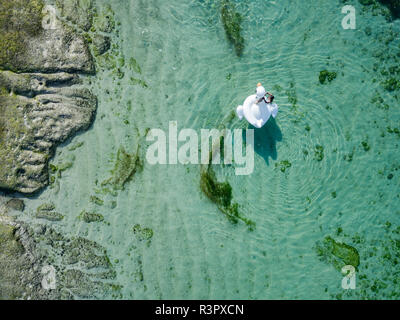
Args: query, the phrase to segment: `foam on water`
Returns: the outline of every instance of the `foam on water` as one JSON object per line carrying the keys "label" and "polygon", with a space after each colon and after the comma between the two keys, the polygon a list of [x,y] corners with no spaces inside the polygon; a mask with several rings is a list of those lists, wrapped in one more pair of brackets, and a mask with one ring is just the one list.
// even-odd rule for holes
{"label": "foam on water", "polygon": [[[389,126],[398,126],[400,114],[397,101],[389,94],[385,96],[391,107],[387,110],[379,109],[369,101],[380,85],[372,69],[377,59],[375,51],[385,49],[376,37],[385,35],[390,28],[398,35],[399,23],[388,24],[383,17],[364,13],[358,2],[354,2],[358,12],[357,30],[342,30],[341,1],[237,1],[235,9],[243,15],[244,55],[238,59],[225,36],[219,13],[219,1],[133,0],[110,2],[120,24],[119,40],[125,60],[135,57],[141,68],[141,75],[125,66],[123,79],[114,80],[107,73],[99,74],[92,87],[99,99],[98,113],[93,127],[59,150],[54,162],[61,161],[73,153],[76,157],[73,167],[63,173],[59,189],[49,189],[28,203],[28,212],[44,201],[51,201],[67,217],[55,227],[70,235],[83,235],[105,246],[118,273],[117,280],[123,287],[123,298],[212,299],[267,299],[288,298],[325,299],[341,293],[341,274],[331,265],[321,262],[314,247],[328,235],[334,236],[340,227],[347,236],[337,235],[338,239],[356,247],[361,255],[360,272],[375,280],[373,268],[385,268],[385,264],[379,264],[377,256],[368,257],[366,247],[374,245],[372,239],[385,239],[387,231],[383,226],[386,221],[399,226],[399,174],[392,169],[399,164],[399,136],[394,134],[380,135]],[[109,177],[118,148],[122,146],[134,153],[147,128],[162,128],[167,132],[169,121],[177,120],[179,128],[218,128],[222,120],[250,95],[259,81],[275,95],[280,111],[276,121],[270,120],[266,127],[255,132],[255,172],[249,176],[236,176],[232,167],[217,168],[217,175],[232,184],[234,200],[239,203],[243,215],[258,224],[252,233],[242,224],[232,225],[200,191],[200,166],[167,165],[151,166],[145,162],[144,167],[117,196],[99,195],[106,203],[101,207],[89,202],[99,184]],[[83,209],[102,213],[108,223],[87,224],[76,218]],[[150,243],[139,241],[131,230],[136,223],[155,231]],[[318,80],[319,72],[324,69],[337,72],[337,79],[322,86]],[[145,79],[148,88],[132,85],[130,77]],[[73,152],[67,148],[78,140],[85,144]],[[278,164],[287,160],[292,165],[282,173]],[[317,161],[317,145],[323,146],[323,160]],[[367,243],[356,243],[352,236],[360,234]],[[235,119],[229,128],[239,128],[244,125]],[[372,149],[364,151],[361,141],[367,141]],[[375,32],[371,37],[364,32],[367,26]],[[385,177],[391,172],[395,175],[391,181]],[[351,162],[347,156],[354,152]]]}

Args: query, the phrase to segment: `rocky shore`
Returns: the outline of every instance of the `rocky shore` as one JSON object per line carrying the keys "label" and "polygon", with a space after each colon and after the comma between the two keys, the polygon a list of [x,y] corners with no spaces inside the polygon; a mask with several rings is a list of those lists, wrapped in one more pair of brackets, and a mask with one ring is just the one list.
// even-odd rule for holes
{"label": "rocky shore", "polygon": [[[114,282],[115,274],[105,249],[97,243],[80,237],[70,238],[39,221],[28,225],[17,218],[23,214],[25,207],[23,196],[38,192],[49,184],[49,161],[55,153],[56,147],[80,131],[88,129],[95,117],[98,101],[86,85],[95,75],[95,62],[92,54],[101,55],[110,48],[110,38],[98,33],[92,39],[85,34],[92,26],[94,15],[93,1],[68,0],[64,1],[24,0],[0,1],[0,202],[0,299],[54,299],[95,298],[108,292],[113,296],[120,288]],[[97,17],[97,29],[104,33],[112,31],[114,26],[109,14]],[[47,288],[43,281],[49,285],[49,265],[56,283]],[[18,193],[17,199],[9,197]]]}
{"label": "rocky shore", "polygon": [[[39,223],[29,225],[14,218],[24,210],[24,201],[20,199],[10,199],[0,195],[0,299],[69,299],[84,298],[89,299],[117,294],[120,287],[114,283],[116,275],[105,248],[94,242],[81,237],[69,238],[50,227]],[[49,274],[49,270],[55,272]]]}
{"label": "rocky shore", "polygon": [[0,49],[0,126],[0,161],[3,165],[0,170],[0,188],[25,193],[36,192],[48,184],[48,161],[52,156],[57,145],[63,142],[78,131],[87,129],[93,120],[96,109],[96,97],[81,86],[80,74],[94,74],[95,68],[92,56],[83,37],[68,26],[60,22],[45,24],[45,7],[42,1],[19,0],[0,5],[1,23],[0,27],[1,39],[8,44]]}

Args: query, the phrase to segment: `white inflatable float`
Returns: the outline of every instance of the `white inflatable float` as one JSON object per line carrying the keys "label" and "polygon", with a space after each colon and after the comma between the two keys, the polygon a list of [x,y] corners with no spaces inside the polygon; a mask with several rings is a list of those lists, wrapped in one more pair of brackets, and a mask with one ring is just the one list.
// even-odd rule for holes
{"label": "white inflatable float", "polygon": [[238,106],[236,110],[238,116],[240,120],[244,118],[252,125],[257,128],[260,128],[264,126],[272,115],[274,119],[278,112],[278,106],[274,103],[266,103],[263,98],[257,105],[257,101],[262,98],[266,95],[266,91],[264,87],[258,85],[257,90],[257,94],[252,95],[246,98],[243,104]]}

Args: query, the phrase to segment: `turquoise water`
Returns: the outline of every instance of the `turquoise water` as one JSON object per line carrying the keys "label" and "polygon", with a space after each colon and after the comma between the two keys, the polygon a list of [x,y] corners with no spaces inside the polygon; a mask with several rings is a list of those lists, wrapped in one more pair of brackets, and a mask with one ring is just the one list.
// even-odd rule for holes
{"label": "turquoise water", "polygon": [[[395,65],[399,48],[400,22],[388,23],[383,16],[364,11],[357,1],[350,2],[357,10],[357,30],[344,30],[341,26],[341,1],[263,1],[259,0],[233,1],[243,17],[242,27],[246,50],[239,59],[226,38],[220,17],[219,1],[148,0],[109,1],[120,24],[113,43],[119,44],[118,53],[128,61],[133,56],[140,66],[141,74],[124,64],[122,80],[101,69],[91,86],[99,100],[97,116],[92,128],[59,149],[53,163],[61,163],[73,160],[73,166],[64,172],[54,188],[49,188],[27,204],[32,212],[40,203],[52,201],[66,218],[52,226],[68,235],[82,235],[105,246],[117,273],[117,282],[123,286],[121,299],[311,299],[386,297],[398,290],[399,268],[384,254],[389,250],[395,257],[400,251],[393,251],[394,228],[400,224],[399,135],[386,127],[399,128],[400,111],[396,93],[385,90],[380,83],[386,79],[380,72],[383,67]],[[144,137],[147,128],[161,128],[167,131],[169,121],[178,121],[178,128],[217,128],[244,99],[253,92],[257,82],[262,82],[266,89],[273,92],[280,109],[277,119],[255,133],[255,170],[251,176],[236,176],[233,167],[215,168],[219,179],[229,181],[242,214],[256,223],[255,231],[249,231],[242,222],[234,226],[200,190],[200,165],[150,165],[145,162],[144,167],[116,196],[96,194],[95,190],[110,174],[119,146],[133,153],[139,143],[145,151]],[[346,292],[341,288],[342,274],[330,264],[320,260],[315,246],[328,235],[356,248],[360,255],[357,290]],[[77,218],[83,209],[103,214],[107,223],[85,223]],[[135,223],[154,231],[151,241],[139,241],[132,230]],[[319,72],[324,69],[337,72],[337,79],[322,86],[318,80]],[[388,107],[371,102],[378,91]],[[231,129],[244,127],[245,123],[235,119],[228,125]],[[89,201],[93,194],[104,200],[103,207]],[[149,88],[132,84],[131,77],[144,80]],[[316,146],[323,146],[323,159],[317,159]],[[279,165],[284,160],[292,165],[282,173]],[[68,149],[77,142],[85,143],[73,152]]]}

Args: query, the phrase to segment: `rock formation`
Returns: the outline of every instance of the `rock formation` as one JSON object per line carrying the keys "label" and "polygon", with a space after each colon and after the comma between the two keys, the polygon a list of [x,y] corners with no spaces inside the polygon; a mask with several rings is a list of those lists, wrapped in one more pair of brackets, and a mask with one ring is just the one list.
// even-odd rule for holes
{"label": "rock formation", "polygon": [[96,97],[88,90],[82,87],[82,79],[79,74],[94,74],[95,68],[92,56],[83,36],[79,34],[71,27],[56,18],[52,7],[45,7],[42,0],[0,1],[0,39],[2,44],[0,51],[0,161],[0,189],[29,193],[37,191],[48,184],[48,161],[52,155],[56,146],[66,140],[78,131],[87,129],[93,120],[97,104]]}
{"label": "rock formation", "polygon": [[[96,298],[116,294],[120,288],[115,282],[116,273],[107,255],[106,249],[95,242],[79,237],[67,237],[57,232],[51,227],[39,223],[29,224],[21,222],[10,216],[12,212],[23,210],[23,201],[19,199],[8,199],[0,195],[0,299],[57,299]],[[48,288],[43,281],[47,281],[47,285],[51,284],[49,276],[45,271],[51,268],[54,270],[54,287]]]}

